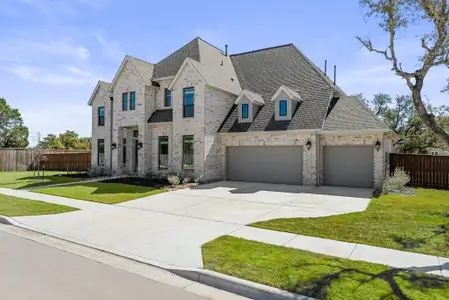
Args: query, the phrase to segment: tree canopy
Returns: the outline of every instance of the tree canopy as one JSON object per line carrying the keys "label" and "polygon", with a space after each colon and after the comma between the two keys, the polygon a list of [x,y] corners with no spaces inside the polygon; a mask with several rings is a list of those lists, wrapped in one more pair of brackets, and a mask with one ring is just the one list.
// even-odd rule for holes
{"label": "tree canopy", "polygon": [[44,149],[54,149],[77,150],[91,150],[91,139],[86,137],[81,137],[74,131],[67,130],[66,132],[62,133],[57,136],[54,134],[48,134],[43,140],[39,142],[38,147]]}
{"label": "tree canopy", "polygon": [[[362,7],[367,10],[366,16],[377,18],[379,27],[388,34],[387,48],[376,48],[370,38],[356,37],[368,51],[382,55],[386,60],[391,62],[392,70],[395,74],[404,79],[411,94],[411,98],[417,116],[425,126],[436,134],[441,141],[449,145],[449,132],[439,124],[438,118],[424,101],[421,95],[425,80],[430,69],[437,67],[449,67],[449,8],[446,0],[359,0]],[[406,31],[411,24],[423,25],[423,23],[430,26],[424,26],[420,26],[420,46],[424,53],[416,62],[415,67],[411,70],[405,70],[397,53],[396,48],[397,36],[400,31]],[[449,80],[447,87],[442,91],[449,91]],[[424,31],[429,27],[429,31]]]}
{"label": "tree canopy", "polygon": [[23,148],[27,147],[29,143],[28,140],[29,133],[28,128],[24,126],[23,120],[21,115],[18,109],[14,109],[9,106],[5,98],[0,98],[0,148]]}

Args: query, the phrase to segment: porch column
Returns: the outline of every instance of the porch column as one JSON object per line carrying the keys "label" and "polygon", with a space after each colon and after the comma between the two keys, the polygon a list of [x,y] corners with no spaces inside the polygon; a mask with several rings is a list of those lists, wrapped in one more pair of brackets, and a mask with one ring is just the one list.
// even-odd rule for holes
{"label": "porch column", "polygon": [[[311,134],[306,136],[305,135],[303,146],[304,144],[303,151],[303,185],[307,185],[316,186],[317,184],[317,153],[318,149],[317,140],[316,134]],[[308,149],[306,144],[310,141],[311,145],[310,149]]]}

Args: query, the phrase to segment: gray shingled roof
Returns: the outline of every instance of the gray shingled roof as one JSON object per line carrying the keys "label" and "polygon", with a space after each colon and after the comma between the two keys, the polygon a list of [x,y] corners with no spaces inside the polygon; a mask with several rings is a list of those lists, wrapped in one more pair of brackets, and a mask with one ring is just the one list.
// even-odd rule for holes
{"label": "gray shingled roof", "polygon": [[173,118],[173,113],[172,109],[164,109],[160,110],[156,110],[150,117],[148,121],[148,123],[170,122],[172,122]]}
{"label": "gray shingled roof", "polygon": [[359,100],[355,97],[343,97],[338,99],[335,105],[330,112],[324,124],[323,129],[327,131],[346,130],[358,130],[381,129],[388,129],[388,127],[380,120]]}
{"label": "gray shingled roof", "polygon": [[[242,88],[260,94],[263,98],[266,104],[259,110],[252,123],[244,125],[238,123],[238,109],[233,108],[219,130],[219,132],[269,131],[276,130],[321,129],[324,121],[333,91],[333,87],[317,67],[310,62],[293,44],[284,45],[231,56],[240,84]],[[290,121],[274,121],[275,106],[271,99],[281,85],[285,85],[302,96],[303,101],[296,109]]]}
{"label": "gray shingled roof", "polygon": [[200,61],[199,38],[196,38],[181,48],[159,62],[155,65],[153,77],[158,78],[172,76],[176,75],[176,74],[186,58],[189,57],[197,61]]}

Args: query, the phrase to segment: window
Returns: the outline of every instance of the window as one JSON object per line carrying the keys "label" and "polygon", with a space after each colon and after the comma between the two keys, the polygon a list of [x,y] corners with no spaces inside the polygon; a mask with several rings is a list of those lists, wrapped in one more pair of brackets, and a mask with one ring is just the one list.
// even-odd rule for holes
{"label": "window", "polygon": [[249,104],[242,104],[242,119],[247,119],[249,114]]}
{"label": "window", "polygon": [[171,90],[167,89],[165,89],[165,97],[164,104],[166,107],[170,107],[171,105]]}
{"label": "window", "polygon": [[134,130],[133,133],[133,137],[139,137],[139,131],[138,130]]}
{"label": "window", "polygon": [[193,169],[194,165],[194,137],[193,135],[189,135],[187,136],[183,136],[183,169]]}
{"label": "window", "polygon": [[287,114],[287,100],[280,100],[279,103],[279,115],[282,116],[286,116]]}
{"label": "window", "polygon": [[98,107],[98,126],[104,126],[105,124],[105,107]]}
{"label": "window", "polygon": [[167,169],[168,167],[168,153],[169,149],[168,138],[167,136],[160,136],[159,139],[159,153],[158,168],[161,169]]}
{"label": "window", "polygon": [[130,92],[130,110],[135,110],[136,106],[136,96],[135,92]]}
{"label": "window", "polygon": [[122,161],[123,165],[126,165],[127,160],[126,149],[127,149],[126,144],[126,138],[124,138],[123,141],[123,149],[122,147],[123,155],[123,159]]}
{"label": "window", "polygon": [[99,166],[100,166],[104,165],[105,157],[105,144],[104,139],[98,139],[97,144],[98,145],[97,152],[97,161]]}
{"label": "window", "polygon": [[128,93],[123,93],[122,96],[122,110],[124,111],[128,110]]}
{"label": "window", "polygon": [[194,88],[184,88],[183,103],[183,117],[194,117]]}

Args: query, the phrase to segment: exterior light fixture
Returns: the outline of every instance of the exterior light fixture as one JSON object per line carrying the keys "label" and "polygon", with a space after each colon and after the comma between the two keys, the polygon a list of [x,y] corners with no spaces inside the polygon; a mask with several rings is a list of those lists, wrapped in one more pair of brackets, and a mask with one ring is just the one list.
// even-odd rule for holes
{"label": "exterior light fixture", "polygon": [[377,151],[379,151],[381,146],[381,143],[378,138],[375,144],[374,144]]}
{"label": "exterior light fixture", "polygon": [[310,150],[312,146],[312,143],[309,138],[306,144],[305,143],[307,150]]}
{"label": "exterior light fixture", "polygon": [[117,146],[117,144],[116,143],[112,143],[111,146],[111,150],[115,150]]}
{"label": "exterior light fixture", "polygon": [[141,149],[143,147],[143,143],[142,142],[138,142],[138,146],[137,144],[138,149]]}

